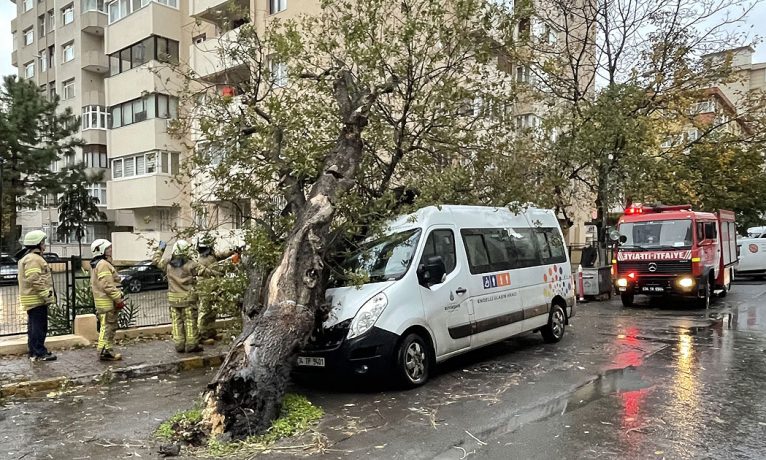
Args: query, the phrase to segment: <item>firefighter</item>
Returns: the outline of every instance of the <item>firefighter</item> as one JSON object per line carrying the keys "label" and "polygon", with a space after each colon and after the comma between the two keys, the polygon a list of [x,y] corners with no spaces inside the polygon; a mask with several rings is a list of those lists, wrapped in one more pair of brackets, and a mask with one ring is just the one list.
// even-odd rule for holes
{"label": "firefighter", "polygon": [[46,349],[45,341],[48,330],[48,312],[49,306],[55,304],[55,296],[50,268],[41,255],[45,248],[46,234],[40,230],[35,230],[27,233],[24,238],[23,243],[25,247],[16,255],[20,257],[18,264],[18,278],[20,301],[22,307],[28,315],[28,353],[31,361],[54,361],[58,358]]}
{"label": "firefighter", "polygon": [[118,322],[118,313],[125,305],[125,300],[120,287],[121,281],[112,264],[112,243],[105,239],[97,239],[90,245],[93,257],[90,262],[91,270],[91,287],[97,313],[99,318],[100,330],[97,348],[100,361],[118,361],[122,359],[121,354],[113,352],[114,338]]}
{"label": "firefighter", "polygon": [[185,240],[179,240],[174,244],[170,260],[162,257],[166,244],[161,241],[153,259],[154,264],[166,272],[169,284],[168,297],[172,322],[172,331],[175,348],[177,352],[193,352],[202,351],[199,341],[197,300],[194,290],[197,276],[207,274],[208,270],[191,258],[191,244]]}
{"label": "firefighter", "polygon": [[[218,338],[215,323],[217,313],[215,304],[209,301],[204,301],[200,300],[199,307],[199,314],[198,323],[200,339],[204,345],[213,345]],[[208,235],[199,239],[197,244],[198,262],[202,267],[206,268],[205,274],[201,277],[210,278],[216,277],[222,275],[216,267],[218,263],[218,259],[215,253],[215,239]]]}

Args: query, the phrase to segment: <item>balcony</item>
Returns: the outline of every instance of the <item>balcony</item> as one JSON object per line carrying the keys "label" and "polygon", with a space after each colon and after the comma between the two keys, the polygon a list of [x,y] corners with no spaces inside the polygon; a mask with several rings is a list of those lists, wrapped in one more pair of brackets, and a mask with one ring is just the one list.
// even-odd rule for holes
{"label": "balcony", "polygon": [[180,42],[183,38],[181,32],[185,30],[181,13],[177,8],[169,7],[156,2],[151,3],[112,23],[107,27],[105,35],[105,54],[111,54],[119,51],[140,41],[153,33]]}
{"label": "balcony", "polygon": [[170,175],[159,175],[155,174],[111,181],[107,181],[107,197],[108,209],[135,209],[157,207],[171,207],[181,201],[182,192],[179,186]]}
{"label": "balcony", "polygon": [[13,34],[17,31],[18,27],[17,28],[18,22],[16,17],[14,17],[11,21],[11,33]]}
{"label": "balcony", "polygon": [[12,66],[17,67],[18,67],[18,54],[17,50],[13,50],[11,54],[11,62]]}
{"label": "balcony", "polygon": [[85,33],[99,36],[103,36],[105,32],[105,29],[108,23],[108,18],[107,14],[97,11],[90,10],[83,13],[80,18],[81,30]]}
{"label": "balcony", "polygon": [[207,40],[200,43],[190,45],[189,52],[189,60],[191,69],[202,78],[213,78],[225,71],[232,70],[243,65],[243,63],[235,61],[226,53],[220,51],[231,47],[237,43],[240,31],[238,28],[225,33],[219,37]]}
{"label": "balcony", "polygon": [[107,131],[103,129],[86,129],[81,132],[80,136],[83,142],[88,145],[93,144],[102,145],[106,145],[107,141]]}
{"label": "balcony", "polygon": [[109,69],[108,57],[100,51],[93,50],[83,52],[81,61],[82,69],[88,71],[101,74],[107,74]]}
{"label": "balcony", "polygon": [[191,0],[190,16],[211,22],[217,22],[227,13],[226,9],[231,8],[238,12],[249,12],[249,0]]}

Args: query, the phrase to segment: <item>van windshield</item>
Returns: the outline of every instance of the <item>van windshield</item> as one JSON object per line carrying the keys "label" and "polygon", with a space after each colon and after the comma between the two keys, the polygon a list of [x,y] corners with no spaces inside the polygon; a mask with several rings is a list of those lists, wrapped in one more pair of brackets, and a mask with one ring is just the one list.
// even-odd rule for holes
{"label": "van windshield", "polygon": [[628,239],[620,246],[626,250],[634,249],[643,250],[689,248],[692,244],[692,224],[691,220],[664,220],[662,221],[650,221],[644,222],[622,223],[619,227],[619,232]]}
{"label": "van windshield", "polygon": [[344,274],[350,274],[367,276],[370,282],[376,282],[398,280],[407,272],[414,256],[421,233],[421,229],[413,229],[391,234],[362,245],[359,250],[351,254],[340,266],[341,273],[332,280],[332,285],[338,287],[346,286],[354,283],[352,279],[345,279]]}

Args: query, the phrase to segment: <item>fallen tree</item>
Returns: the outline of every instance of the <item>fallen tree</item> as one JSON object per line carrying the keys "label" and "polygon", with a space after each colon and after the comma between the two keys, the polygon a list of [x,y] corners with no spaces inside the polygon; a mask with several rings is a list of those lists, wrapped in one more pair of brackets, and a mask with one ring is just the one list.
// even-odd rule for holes
{"label": "fallen tree", "polygon": [[[240,438],[264,432],[278,414],[295,358],[323,317],[324,292],[334,259],[379,228],[384,219],[413,207],[435,203],[503,205],[511,201],[526,201],[535,195],[534,162],[523,153],[529,133],[515,131],[511,107],[519,90],[509,73],[497,67],[508,60],[514,22],[506,10],[482,0],[324,0],[320,14],[277,23],[261,37],[251,25],[240,26],[236,41],[223,44],[219,57],[233,70],[211,83],[187,70],[187,102],[205,100],[183,118],[177,130],[193,129],[201,141],[187,168],[188,176],[205,179],[215,199],[236,203],[246,199],[251,205],[249,236],[250,284],[244,299],[244,328],[204,395],[204,419],[214,433]],[[224,94],[214,93],[223,78],[228,88]],[[226,23],[242,12],[230,10]]]}

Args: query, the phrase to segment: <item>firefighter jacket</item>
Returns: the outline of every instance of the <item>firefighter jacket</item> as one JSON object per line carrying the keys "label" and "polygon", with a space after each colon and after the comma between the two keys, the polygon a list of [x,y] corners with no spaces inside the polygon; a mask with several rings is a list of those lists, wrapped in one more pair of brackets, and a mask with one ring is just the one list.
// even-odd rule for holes
{"label": "firefighter jacket", "polygon": [[219,270],[217,269],[218,259],[213,253],[208,255],[199,257],[198,262],[200,266],[204,267],[203,273],[200,274],[201,277],[210,278],[221,274]]}
{"label": "firefighter jacket", "polygon": [[96,310],[100,313],[105,313],[111,311],[114,307],[115,302],[121,301],[124,297],[120,288],[121,283],[120,278],[113,266],[105,258],[96,258],[91,261],[91,284]]}
{"label": "firefighter jacket", "polygon": [[47,263],[40,254],[40,250],[36,249],[23,257],[19,260],[18,265],[19,300],[22,307],[26,312],[36,307],[48,304],[53,304],[55,300],[53,289],[53,283],[50,269]]}
{"label": "firefighter jacket", "polygon": [[167,274],[168,282],[168,299],[171,306],[181,307],[186,306],[191,302],[196,301],[196,295],[194,291],[197,276],[206,276],[214,271],[206,267],[193,260],[183,257],[175,257],[169,260],[162,257],[162,252],[158,251],[153,258],[153,263]]}

